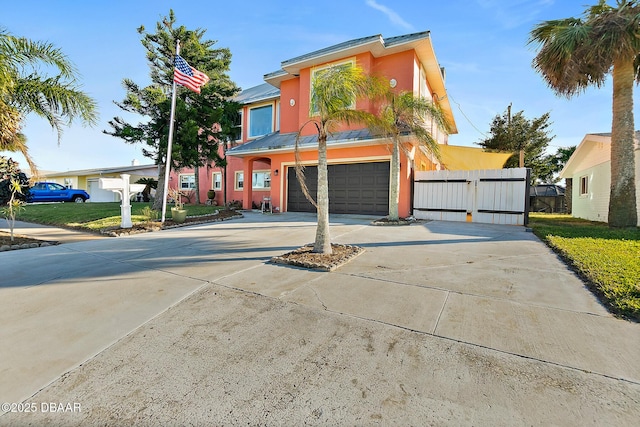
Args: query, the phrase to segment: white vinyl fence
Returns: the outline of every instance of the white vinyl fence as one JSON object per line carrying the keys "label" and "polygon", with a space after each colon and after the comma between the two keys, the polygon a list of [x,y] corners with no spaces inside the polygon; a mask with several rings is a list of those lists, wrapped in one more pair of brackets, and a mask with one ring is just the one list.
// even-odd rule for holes
{"label": "white vinyl fence", "polygon": [[526,225],[528,221],[529,179],[529,170],[525,168],[480,170],[472,171],[436,171],[416,172],[414,183],[414,203],[413,214],[415,218],[452,221],[462,221],[497,224]]}

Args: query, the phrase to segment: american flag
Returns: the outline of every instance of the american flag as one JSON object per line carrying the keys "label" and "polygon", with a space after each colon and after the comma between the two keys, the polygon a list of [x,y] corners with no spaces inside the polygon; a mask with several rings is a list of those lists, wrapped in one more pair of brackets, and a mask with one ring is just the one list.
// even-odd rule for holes
{"label": "american flag", "polygon": [[210,80],[208,76],[192,67],[180,56],[176,55],[175,59],[174,82],[191,90],[197,93],[200,93],[200,87],[206,84]]}

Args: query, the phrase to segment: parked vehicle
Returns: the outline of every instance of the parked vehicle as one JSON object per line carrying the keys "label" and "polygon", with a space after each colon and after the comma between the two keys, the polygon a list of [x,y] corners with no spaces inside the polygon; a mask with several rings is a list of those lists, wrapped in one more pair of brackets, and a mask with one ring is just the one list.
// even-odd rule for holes
{"label": "parked vehicle", "polygon": [[60,184],[51,182],[37,182],[30,190],[29,202],[69,202],[82,203],[89,199],[90,195],[85,190],[77,189],[67,188]]}

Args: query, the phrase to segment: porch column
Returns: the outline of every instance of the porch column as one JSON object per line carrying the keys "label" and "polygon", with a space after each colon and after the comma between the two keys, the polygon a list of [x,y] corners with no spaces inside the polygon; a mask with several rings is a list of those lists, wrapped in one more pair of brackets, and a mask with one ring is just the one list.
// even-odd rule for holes
{"label": "porch column", "polygon": [[252,186],[253,188],[252,180],[253,162],[254,162],[252,158],[244,158],[243,161],[243,209],[252,210]]}

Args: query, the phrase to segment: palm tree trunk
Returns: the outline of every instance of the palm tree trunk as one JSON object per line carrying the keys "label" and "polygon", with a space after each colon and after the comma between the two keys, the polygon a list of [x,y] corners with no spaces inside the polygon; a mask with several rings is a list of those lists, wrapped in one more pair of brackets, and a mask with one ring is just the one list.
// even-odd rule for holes
{"label": "palm tree trunk", "polygon": [[634,144],[633,90],[634,76],[634,57],[630,56],[626,58],[621,58],[613,63],[613,113],[611,147],[611,180],[608,222],[610,227],[637,227],[638,221],[636,202]]}
{"label": "palm tree trunk", "polygon": [[156,190],[154,201],[152,206],[152,210],[161,211],[162,209],[164,194],[164,186],[165,174],[166,168],[164,163],[160,163],[159,168],[158,184]]}
{"label": "palm tree trunk", "polygon": [[327,156],[327,134],[321,134],[318,138],[318,174],[317,197],[317,224],[316,235],[313,252],[317,253],[328,254],[332,253],[330,238],[329,221],[328,177]]}
{"label": "palm tree trunk", "polygon": [[388,220],[395,221],[399,220],[399,197],[400,175],[400,142],[398,138],[394,138],[391,162],[389,197],[389,207]]}

